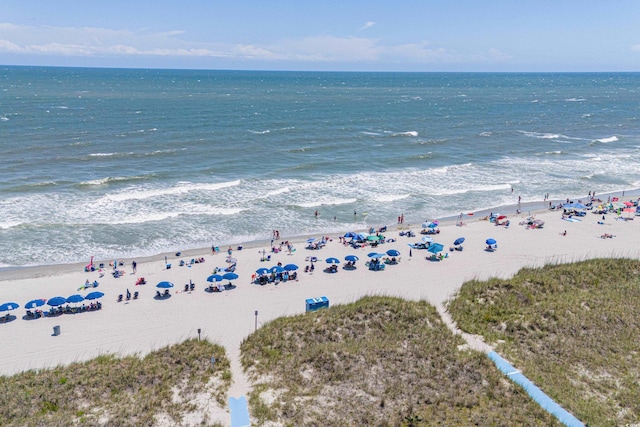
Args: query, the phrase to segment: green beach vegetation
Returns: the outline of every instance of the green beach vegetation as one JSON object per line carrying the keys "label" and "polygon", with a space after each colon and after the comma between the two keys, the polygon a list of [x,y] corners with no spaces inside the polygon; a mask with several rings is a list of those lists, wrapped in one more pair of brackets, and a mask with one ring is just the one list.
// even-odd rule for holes
{"label": "green beach vegetation", "polygon": [[462,338],[452,333],[442,321],[434,307],[425,302],[412,302],[390,297],[366,297],[356,302],[302,315],[280,318],[270,322],[246,339],[241,345],[242,362],[255,386],[249,397],[252,422],[256,425],[269,425],[270,421],[289,426],[315,425],[334,426],[376,425],[403,426],[442,425],[538,425],[551,426],[559,424],[526,395],[522,389],[505,378],[485,355],[467,348]]}
{"label": "green beach vegetation", "polygon": [[[38,426],[101,425],[154,425],[159,422],[169,425],[180,425],[185,417],[195,413],[203,425],[211,425],[196,397],[205,393],[206,404],[214,403],[225,409],[228,389],[231,383],[230,364],[222,347],[204,340],[188,340],[181,343],[157,350],[143,357],[132,356],[120,358],[112,355],[101,356],[92,360],[67,366],[21,373],[11,376],[0,376],[0,425]],[[211,365],[210,359],[214,354],[216,358],[215,369]]]}
{"label": "green beach vegetation", "polygon": [[447,308],[459,328],[467,332],[480,335],[519,370],[562,406],[586,424],[594,426],[638,425],[640,421],[640,351],[638,334],[640,323],[640,261],[626,259],[598,259],[570,264],[551,265],[540,269],[523,269],[511,279],[505,280],[472,281],[465,283]]}

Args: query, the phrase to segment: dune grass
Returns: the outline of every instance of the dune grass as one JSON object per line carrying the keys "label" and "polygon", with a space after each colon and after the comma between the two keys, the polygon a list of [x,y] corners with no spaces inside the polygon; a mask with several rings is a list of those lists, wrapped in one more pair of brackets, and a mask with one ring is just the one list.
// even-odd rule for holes
{"label": "dune grass", "polygon": [[596,426],[638,425],[640,421],[640,261],[626,259],[598,259],[578,263],[548,266],[538,269],[522,269],[513,279],[505,280],[472,281],[464,284],[448,308],[459,329],[481,335],[528,377],[565,408],[586,424]]}
{"label": "dune grass", "polygon": [[[130,356],[121,358],[111,355],[105,355],[89,361],[56,368],[20,373],[9,377],[0,375],[0,425],[40,426],[99,425],[153,425],[159,417],[169,421],[171,425],[181,425],[184,415],[199,410],[192,400],[197,393],[207,390],[219,404],[226,405],[226,395],[231,382],[230,365],[223,348],[206,341],[188,340],[182,343],[157,350],[143,357]],[[210,359],[215,354],[216,360],[215,372],[211,366]],[[202,419],[203,424],[208,425],[206,419]]]}
{"label": "dune grass", "polygon": [[253,382],[254,388],[249,397],[253,425],[318,426],[364,426],[489,425],[496,426],[531,425],[558,426],[555,420],[529,399],[521,389],[502,376],[485,355],[465,348],[463,340],[449,331],[432,306],[424,302],[413,302],[387,297],[367,297],[354,303],[292,317],[280,318],[268,323],[245,340],[241,346],[243,365]]}

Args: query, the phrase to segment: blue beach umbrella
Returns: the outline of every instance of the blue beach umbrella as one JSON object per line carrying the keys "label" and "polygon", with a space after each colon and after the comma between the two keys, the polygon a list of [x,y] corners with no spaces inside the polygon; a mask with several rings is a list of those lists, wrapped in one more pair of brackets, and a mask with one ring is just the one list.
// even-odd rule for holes
{"label": "blue beach umbrella", "polygon": [[318,239],[314,238],[310,238],[305,242],[310,243],[312,243],[316,241]]}
{"label": "blue beach umbrella", "polygon": [[325,261],[326,263],[331,264],[339,264],[340,262],[340,260],[336,258],[332,257],[325,259]]}
{"label": "blue beach umbrella", "polygon": [[438,243],[432,243],[427,249],[427,251],[432,252],[430,253],[436,254],[443,251],[444,247],[442,244]]}
{"label": "blue beach umbrella", "polygon": [[461,245],[465,240],[465,238],[463,237],[461,237],[459,238],[454,241],[454,245]]}
{"label": "blue beach umbrella", "polygon": [[234,280],[239,278],[238,274],[230,272],[228,273],[226,273],[221,277],[225,280]]}
{"label": "blue beach umbrella", "polygon": [[297,265],[293,264],[288,264],[284,266],[284,270],[287,271],[294,271],[298,269],[299,267]]}
{"label": "blue beach umbrella", "polygon": [[3,311],[8,311],[16,309],[19,307],[19,304],[18,304],[14,302],[8,302],[1,305],[0,306],[0,312]]}
{"label": "blue beach umbrella", "polygon": [[277,266],[273,266],[269,271],[272,273],[282,273],[284,270],[284,268],[280,266],[276,265]]}
{"label": "blue beach umbrella", "polygon": [[62,305],[66,303],[66,298],[59,296],[57,296],[52,298],[47,301],[47,304],[51,306],[58,306]]}
{"label": "blue beach umbrella", "polygon": [[384,257],[386,255],[382,253],[377,253],[373,252],[375,253],[370,253],[369,252],[368,257],[373,258],[375,259]]}
{"label": "blue beach umbrella", "polygon": [[264,275],[269,273],[269,269],[265,268],[266,267],[261,267],[256,270],[256,274],[260,275]]}
{"label": "blue beach umbrella", "polygon": [[348,232],[343,236],[346,238],[352,238],[357,236],[357,233],[356,233],[352,231]]}
{"label": "blue beach umbrella", "polygon": [[346,261],[349,261],[354,262],[359,260],[359,258],[355,255],[347,255],[345,258]]}
{"label": "blue beach umbrella", "polygon": [[489,245],[495,245],[497,243],[495,239],[491,238],[490,238],[486,240],[486,244]]}
{"label": "blue beach umbrella", "polygon": [[78,303],[83,301],[84,299],[83,295],[75,294],[70,296],[66,299],[67,304],[68,303]]}
{"label": "blue beach umbrella", "polygon": [[222,276],[217,274],[213,274],[213,275],[208,276],[206,280],[209,282],[218,282],[223,280],[223,278]]}
{"label": "blue beach umbrella", "polygon": [[386,254],[389,256],[395,257],[400,255],[400,253],[399,251],[394,249],[391,249],[386,251]]}
{"label": "blue beach umbrella", "polygon": [[156,286],[158,288],[168,289],[174,287],[174,284],[170,282],[166,281],[161,281],[163,282],[159,282]]}
{"label": "blue beach umbrella", "polygon": [[104,293],[103,293],[99,291],[93,291],[86,295],[85,299],[90,300],[98,299],[104,296]]}
{"label": "blue beach umbrella", "polygon": [[39,307],[43,306],[45,304],[45,300],[43,299],[37,299],[30,301],[25,304],[25,308],[28,309]]}

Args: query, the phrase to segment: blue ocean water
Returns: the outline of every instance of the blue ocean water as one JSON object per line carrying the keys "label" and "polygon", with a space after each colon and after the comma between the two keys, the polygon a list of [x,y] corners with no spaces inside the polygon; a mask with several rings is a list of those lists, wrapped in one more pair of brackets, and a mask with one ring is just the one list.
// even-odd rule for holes
{"label": "blue ocean water", "polygon": [[539,200],[548,192],[552,198],[584,197],[591,189],[600,193],[640,187],[637,167],[640,155],[640,73],[527,74],[485,73],[336,73],[94,69],[30,67],[2,67],[0,79],[0,266],[21,266],[86,261],[92,254],[98,259],[152,255],[163,252],[268,239],[275,228],[283,237],[392,224],[402,212],[411,223],[506,204]]}

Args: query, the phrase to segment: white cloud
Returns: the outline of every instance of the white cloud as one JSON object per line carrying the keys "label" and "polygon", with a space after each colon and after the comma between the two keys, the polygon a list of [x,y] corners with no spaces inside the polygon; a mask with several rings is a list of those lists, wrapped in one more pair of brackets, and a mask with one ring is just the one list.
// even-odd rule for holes
{"label": "white cloud", "polygon": [[360,31],[365,30],[372,27],[372,26],[376,25],[376,22],[370,21],[368,21],[359,29]]}
{"label": "white cloud", "polygon": [[[504,61],[510,57],[496,49],[473,55],[460,55],[439,46],[433,46],[427,42],[396,44],[385,44],[384,40],[364,37],[339,37],[330,35],[314,36],[277,42],[271,44],[249,43],[242,44],[187,41],[185,31],[177,30],[155,32],[145,29],[135,31],[90,27],[34,27],[0,23],[0,53],[77,57],[165,57],[222,58],[232,60],[240,60],[277,62],[336,63],[359,63],[424,64],[439,64],[462,63],[479,60],[487,62]],[[367,22],[361,29],[371,28],[375,22]]]}

